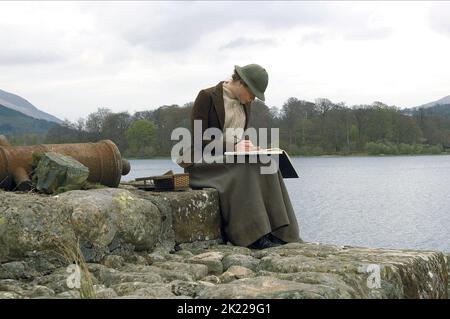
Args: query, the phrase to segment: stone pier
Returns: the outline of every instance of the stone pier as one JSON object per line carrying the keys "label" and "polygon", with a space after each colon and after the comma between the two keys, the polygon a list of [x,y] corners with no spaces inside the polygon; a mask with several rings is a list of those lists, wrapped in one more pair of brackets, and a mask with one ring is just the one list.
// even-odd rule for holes
{"label": "stone pier", "polygon": [[364,248],[300,242],[258,251],[223,243],[221,233],[221,221],[217,194],[214,189],[194,190],[183,192],[145,192],[130,186],[122,186],[118,189],[107,188],[84,191],[71,191],[55,196],[0,191],[0,298],[79,298],[84,296],[81,289],[69,288],[67,249],[79,248],[88,271],[83,276],[90,275],[95,298],[350,298],[448,298],[448,258],[443,252]]}

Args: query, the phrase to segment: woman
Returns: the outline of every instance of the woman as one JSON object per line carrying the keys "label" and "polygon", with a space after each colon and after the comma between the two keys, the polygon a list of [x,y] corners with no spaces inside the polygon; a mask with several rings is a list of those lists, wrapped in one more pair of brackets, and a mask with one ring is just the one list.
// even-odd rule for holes
{"label": "woman", "polygon": [[[261,174],[260,163],[213,163],[202,161],[180,162],[180,164],[190,176],[190,186],[194,188],[212,187],[218,189],[224,235],[233,245],[246,246],[253,249],[262,249],[281,245],[290,242],[300,241],[298,224],[282,177],[279,171],[273,174]],[[192,129],[195,121],[201,124],[202,134],[206,129],[213,128],[219,129],[224,133],[220,138],[225,150],[249,151],[257,148],[248,140],[243,140],[239,133],[228,134],[226,130],[231,128],[245,130],[248,126],[252,101],[256,98],[265,101],[264,93],[268,84],[268,75],[265,69],[255,63],[242,67],[236,66],[231,80],[221,82],[213,87],[200,91],[194,103],[191,119]],[[195,144],[193,140],[191,145],[200,145],[196,150],[201,152],[212,141],[202,138],[201,143]],[[195,150],[192,146],[191,154],[193,160]],[[218,157],[224,154],[213,154]]]}

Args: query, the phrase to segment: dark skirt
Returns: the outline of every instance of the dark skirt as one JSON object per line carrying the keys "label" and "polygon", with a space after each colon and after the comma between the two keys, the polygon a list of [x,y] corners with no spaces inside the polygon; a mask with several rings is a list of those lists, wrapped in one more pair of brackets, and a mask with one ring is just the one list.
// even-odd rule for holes
{"label": "dark skirt", "polygon": [[195,188],[209,187],[217,189],[219,196],[223,227],[226,237],[232,244],[240,246],[248,246],[264,235],[270,233],[287,242],[299,242],[299,226],[282,177],[279,171],[272,174],[260,174],[260,168],[262,164],[254,163],[241,163],[227,164],[214,163],[210,164],[204,163],[197,163],[184,169],[190,176],[190,187]]}

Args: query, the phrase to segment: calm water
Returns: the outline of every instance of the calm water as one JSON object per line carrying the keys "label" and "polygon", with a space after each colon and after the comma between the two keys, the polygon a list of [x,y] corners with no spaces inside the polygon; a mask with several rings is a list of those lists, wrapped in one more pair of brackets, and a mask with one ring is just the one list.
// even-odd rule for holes
{"label": "calm water", "polygon": [[[450,251],[450,155],[436,156],[355,157],[297,157],[292,159],[301,177],[297,179],[284,179],[300,225],[301,236],[305,241],[359,246],[397,248],[428,249]],[[176,172],[182,172],[181,168],[167,159],[160,160],[131,160],[132,170],[123,180],[129,180],[137,177],[159,175],[170,169]]]}

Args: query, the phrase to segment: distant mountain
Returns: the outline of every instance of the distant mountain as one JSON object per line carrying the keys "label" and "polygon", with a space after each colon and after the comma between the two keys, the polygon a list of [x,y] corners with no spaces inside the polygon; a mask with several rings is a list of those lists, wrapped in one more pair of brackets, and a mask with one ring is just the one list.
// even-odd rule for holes
{"label": "distant mountain", "polygon": [[44,112],[38,109],[27,100],[17,95],[1,90],[0,91],[0,105],[10,109],[14,110],[31,117],[36,119],[40,119],[52,122],[61,123],[63,122],[54,116]]}
{"label": "distant mountain", "polygon": [[44,134],[51,128],[59,124],[57,123],[31,117],[7,107],[0,105],[0,135],[19,135],[31,133]]}
{"label": "distant mountain", "polygon": [[427,108],[432,107],[438,105],[445,105],[450,104],[450,95],[436,101],[428,103],[415,107],[415,109],[422,108]]}
{"label": "distant mountain", "polygon": [[450,117],[450,96],[445,97],[440,99],[436,101],[424,104],[419,106],[408,108],[403,109],[401,112],[406,115],[413,116],[418,114],[422,114],[435,116],[439,116]]}

